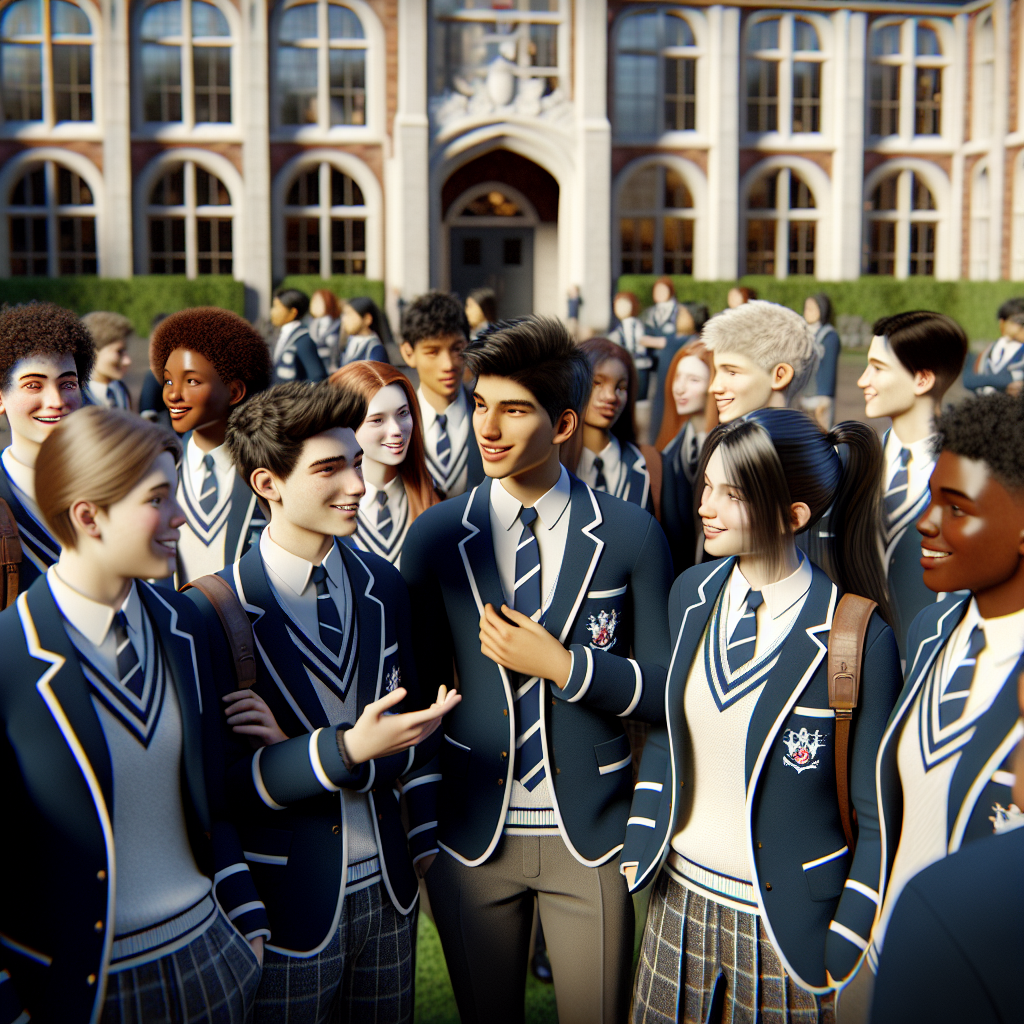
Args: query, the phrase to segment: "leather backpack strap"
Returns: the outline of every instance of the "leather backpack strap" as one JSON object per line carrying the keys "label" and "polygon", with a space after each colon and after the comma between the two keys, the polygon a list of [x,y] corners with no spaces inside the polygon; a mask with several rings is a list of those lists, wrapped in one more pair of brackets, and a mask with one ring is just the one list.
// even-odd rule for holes
{"label": "leather backpack strap", "polygon": [[650,484],[656,518],[660,521],[661,511],[662,465],[662,455],[654,445],[639,445],[640,450],[644,457],[650,480]]}
{"label": "leather backpack strap", "polygon": [[222,625],[234,663],[236,677],[239,689],[253,689],[256,681],[255,639],[251,623],[237,596],[228,583],[217,575],[206,575],[196,579],[180,588],[182,592],[191,588],[199,590],[210,602]]}
{"label": "leather backpack strap", "polygon": [[17,522],[8,503],[0,497],[0,573],[2,577],[0,599],[0,607],[5,609],[14,603],[18,595],[20,578],[20,565],[23,556]]}
{"label": "leather backpack strap", "polygon": [[828,677],[829,705],[835,714],[835,765],[838,802],[844,834],[851,853],[855,845],[849,787],[849,737],[853,711],[858,705],[865,637],[869,621],[877,605],[875,601],[853,594],[845,594],[840,600],[834,615],[828,643]]}

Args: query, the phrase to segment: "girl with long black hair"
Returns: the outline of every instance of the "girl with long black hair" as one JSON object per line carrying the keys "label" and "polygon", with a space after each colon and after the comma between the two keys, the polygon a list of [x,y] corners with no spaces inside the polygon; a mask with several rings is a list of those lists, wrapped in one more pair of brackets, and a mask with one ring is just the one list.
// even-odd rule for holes
{"label": "girl with long black hair", "polygon": [[385,363],[390,363],[385,345],[392,339],[387,317],[370,297],[361,296],[345,300],[342,307],[341,326],[348,338],[340,359],[341,367],[360,360],[368,360]]}
{"label": "girl with long black hair", "polygon": [[[834,992],[857,971],[868,942],[882,879],[879,804],[874,768],[876,750],[901,685],[900,661],[888,617],[888,597],[875,538],[879,513],[880,443],[870,427],[844,421],[827,434],[801,411],[759,410],[715,429],[707,438],[697,475],[703,487],[699,509],[708,557],[676,579],[668,607],[674,650],[666,688],[666,725],[650,733],[640,770],[620,864],[633,890],[641,888],[662,868],[652,896],[634,996],[633,1021],[780,1020],[809,1023],[834,1021]],[[846,843],[837,793],[834,712],[829,705],[827,659],[834,612],[842,591],[863,595],[879,604],[867,627],[860,699],[851,727],[850,793],[860,827],[854,851]],[[832,558],[838,585],[796,548],[794,535],[812,526],[831,505],[835,536]],[[845,465],[836,452],[838,444],[847,448]]]}

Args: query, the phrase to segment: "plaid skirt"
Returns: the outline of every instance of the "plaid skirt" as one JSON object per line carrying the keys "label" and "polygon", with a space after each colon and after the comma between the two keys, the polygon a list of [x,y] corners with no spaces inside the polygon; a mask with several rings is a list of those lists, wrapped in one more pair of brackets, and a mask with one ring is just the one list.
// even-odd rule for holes
{"label": "plaid skirt", "polygon": [[645,926],[630,1015],[632,1024],[835,1024],[834,995],[818,996],[799,986],[787,973],[758,916],[729,908],[687,889],[662,870],[654,889]]}

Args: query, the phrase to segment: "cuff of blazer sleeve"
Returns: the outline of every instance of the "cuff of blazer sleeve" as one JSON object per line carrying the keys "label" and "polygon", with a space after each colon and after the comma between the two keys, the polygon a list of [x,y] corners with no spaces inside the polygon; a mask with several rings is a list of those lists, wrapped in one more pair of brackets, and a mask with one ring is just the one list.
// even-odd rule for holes
{"label": "cuff of blazer sleeve", "polygon": [[346,764],[340,750],[339,734],[352,727],[348,725],[317,730],[315,748],[311,742],[310,757],[311,766],[320,783],[329,791],[342,788],[353,789],[362,789],[369,780],[370,762],[354,764],[351,769]]}
{"label": "cuff of blazer sleeve", "polygon": [[588,648],[580,644],[572,644],[568,649],[572,658],[569,679],[564,689],[560,689],[556,686],[551,689],[554,697],[570,702],[576,702],[582,699],[591,685],[594,671],[593,655]]}

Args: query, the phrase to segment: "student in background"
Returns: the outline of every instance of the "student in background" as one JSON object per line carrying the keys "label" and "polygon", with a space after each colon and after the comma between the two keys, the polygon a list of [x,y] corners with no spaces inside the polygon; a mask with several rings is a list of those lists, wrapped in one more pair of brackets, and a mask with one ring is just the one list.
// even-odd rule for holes
{"label": "student in background", "polygon": [[[169,413],[163,402],[163,382],[155,376],[151,368],[147,367],[141,389],[139,405],[139,413],[142,418],[170,429],[171,425]],[[165,313],[158,313],[153,316],[150,326],[150,339],[158,326],[169,314]]]}
{"label": "student in background", "polygon": [[658,368],[654,393],[652,394],[649,427],[649,436],[653,439],[659,437],[665,408],[665,395],[670,386],[666,383],[670,377],[669,368],[679,350],[692,341],[698,340],[702,330],[709,317],[708,307],[701,303],[680,303],[677,312],[675,337],[657,339],[649,337],[644,342],[649,347],[658,348]]}
{"label": "student in background", "polygon": [[735,309],[751,301],[757,300],[758,296],[756,290],[752,288],[744,286],[734,286],[727,292],[727,309]]}
{"label": "student in background", "polygon": [[309,308],[309,301],[304,293],[296,289],[279,289],[274,296],[270,314],[271,324],[280,330],[273,351],[273,370],[275,383],[297,380],[315,382],[326,378],[327,371],[317,352],[316,345],[303,322]]}
{"label": "student in background", "polygon": [[497,296],[492,288],[479,288],[471,291],[465,302],[465,312],[470,328],[470,340],[474,340],[481,333],[497,321]]}
{"label": "student in background", "polygon": [[801,400],[802,408],[813,416],[824,430],[831,429],[834,417],[834,405],[838,364],[841,347],[839,335],[832,323],[832,309],[831,302],[826,294],[818,293],[807,298],[804,305],[804,319],[816,329],[816,342],[821,346],[822,352],[817,374],[813,383],[809,384]]}
{"label": "student in background", "polygon": [[1013,395],[1020,395],[1024,376],[1024,298],[1012,298],[1001,304],[997,315],[1000,337],[995,343],[988,346],[976,357],[969,359],[963,373],[963,384],[965,388],[978,394],[1001,390]]}
{"label": "student in background", "polygon": [[346,342],[340,358],[340,365],[344,366],[359,360],[370,360],[389,364],[386,345],[391,339],[390,329],[385,316],[372,299],[364,296],[345,300],[342,306],[341,325],[346,337]]}
{"label": "student in background", "polygon": [[632,357],[638,380],[636,395],[638,400],[646,399],[648,392],[650,371],[655,361],[647,350],[649,342],[665,343],[662,335],[652,339],[647,337],[649,328],[640,317],[640,303],[633,292],[620,292],[615,295],[613,302],[613,311],[618,322],[616,326],[608,335],[608,339],[624,348]]}
{"label": "student in background", "polygon": [[322,364],[331,371],[336,370],[340,364],[341,304],[333,292],[324,288],[315,291],[310,299],[310,321],[308,327],[309,333],[317,347],[317,352]]}
{"label": "student in background", "polygon": [[84,394],[87,403],[107,408],[117,408],[131,410],[131,397],[122,379],[133,363],[127,352],[127,343],[134,333],[133,325],[128,318],[119,313],[100,311],[93,311],[82,316],[82,322],[91,335],[96,351],[96,357],[91,377]]}

